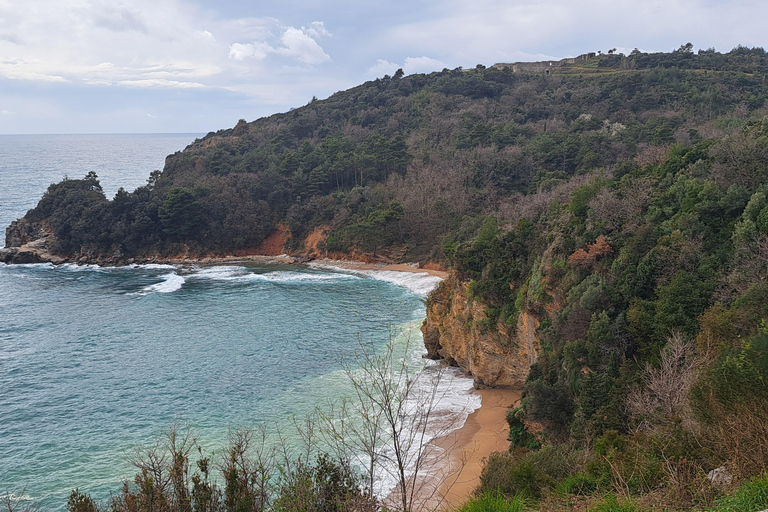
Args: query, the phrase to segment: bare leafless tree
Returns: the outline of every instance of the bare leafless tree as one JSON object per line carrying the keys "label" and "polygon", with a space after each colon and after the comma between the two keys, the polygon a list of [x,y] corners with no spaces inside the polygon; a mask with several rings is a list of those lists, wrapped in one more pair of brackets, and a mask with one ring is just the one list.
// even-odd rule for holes
{"label": "bare leafless tree", "polygon": [[325,420],[324,435],[327,441],[340,456],[351,458],[364,469],[369,492],[373,492],[377,483],[386,478],[396,481],[396,487],[384,503],[392,509],[407,511],[419,510],[428,504],[439,503],[438,489],[445,478],[423,479],[425,468],[440,465],[449,453],[429,443],[432,438],[442,436],[455,429],[455,420],[437,416],[436,407],[444,393],[440,384],[446,376],[444,367],[436,365],[414,367],[410,358],[414,347],[408,342],[404,347],[391,341],[382,350],[376,351],[362,343],[357,356],[342,363],[346,374],[354,390],[354,396],[345,399],[320,415]]}
{"label": "bare leafless tree", "polygon": [[698,425],[692,412],[689,397],[690,391],[696,382],[703,367],[704,359],[695,354],[696,343],[677,332],[668,336],[667,343],[661,353],[661,359],[658,366],[648,364],[645,369],[644,386],[634,388],[627,398],[627,405],[630,412],[638,418],[642,418],[638,428],[653,428],[659,426],[664,426],[679,419],[688,431],[695,433],[698,429]]}

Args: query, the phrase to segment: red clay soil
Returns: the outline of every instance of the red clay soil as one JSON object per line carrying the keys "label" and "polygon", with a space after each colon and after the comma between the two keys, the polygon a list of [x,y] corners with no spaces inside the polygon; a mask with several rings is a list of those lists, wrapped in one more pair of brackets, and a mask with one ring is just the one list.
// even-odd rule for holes
{"label": "red clay soil", "polygon": [[324,252],[317,247],[320,242],[324,243],[327,238],[329,228],[325,226],[321,226],[314,229],[306,238],[304,242],[305,252],[306,257],[310,258],[319,258],[324,257],[325,250]]}
{"label": "red clay soil", "polygon": [[237,250],[235,255],[240,257],[245,256],[261,255],[268,256],[276,256],[285,254],[285,246],[286,242],[290,236],[290,231],[286,225],[279,224],[277,228],[266,237],[259,246],[250,248],[245,248]]}

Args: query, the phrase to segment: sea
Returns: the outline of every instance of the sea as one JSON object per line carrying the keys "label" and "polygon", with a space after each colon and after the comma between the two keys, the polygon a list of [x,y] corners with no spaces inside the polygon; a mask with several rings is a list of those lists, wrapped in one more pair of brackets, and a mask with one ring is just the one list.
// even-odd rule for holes
{"label": "sea", "polygon": [[[389,343],[414,376],[440,373],[439,366],[421,357],[425,353],[419,327],[425,315],[424,299],[440,280],[426,274],[346,269],[329,266],[239,263],[228,265],[140,265],[117,268],[64,264],[0,265],[0,499],[44,510],[64,510],[69,493],[76,488],[103,502],[119,492],[123,483],[136,473],[129,460],[137,451],[153,445],[174,427],[190,433],[213,460],[223,452],[231,434],[240,429],[262,429],[277,440],[277,432],[289,432],[316,410],[330,410],[341,398],[355,396],[346,370],[367,350],[383,351]],[[96,172],[108,198],[121,187],[131,191],[145,183],[151,171],[163,168],[165,156],[183,149],[201,134],[118,134],[114,135],[0,135],[0,242],[4,245],[4,227],[33,207],[51,183]],[[441,417],[441,425],[431,430],[426,439],[460,426],[480,403],[470,379],[451,369],[438,383],[434,417]],[[396,483],[384,471],[375,489],[383,497]],[[301,437],[290,433],[280,436],[298,450]]]}

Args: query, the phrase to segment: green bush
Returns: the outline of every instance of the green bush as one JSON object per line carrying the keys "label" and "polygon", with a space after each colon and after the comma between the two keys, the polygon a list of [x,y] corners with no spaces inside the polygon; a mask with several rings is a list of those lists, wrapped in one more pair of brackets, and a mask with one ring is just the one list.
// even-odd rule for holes
{"label": "green bush", "polygon": [[98,507],[90,495],[90,494],[80,492],[77,488],[71,492],[67,502],[66,508],[68,512],[98,512]]}
{"label": "green bush", "polygon": [[633,493],[640,493],[647,492],[660,486],[667,475],[664,470],[663,461],[658,452],[658,445],[651,436],[646,433],[640,432],[631,437],[622,435],[615,431],[608,430],[602,437],[596,441],[585,467],[587,474],[594,477],[599,489],[611,489],[617,485]]}
{"label": "green bush", "polygon": [[497,492],[486,492],[477,497],[473,497],[460,508],[456,512],[522,512],[526,506],[526,500],[520,496],[516,496],[510,499]]}
{"label": "green bush", "polygon": [[348,462],[343,460],[334,460],[326,454],[319,456],[315,464],[311,465],[300,462],[296,464],[294,469],[285,476],[271,508],[272,512],[346,512],[350,510],[373,510],[373,506],[360,490],[359,475],[353,471]]}
{"label": "green bush", "polygon": [[641,512],[642,509],[633,501],[629,500],[625,501],[620,501],[614,494],[608,494],[598,503],[588,509],[588,512]]}
{"label": "green bush", "polygon": [[489,492],[499,492],[505,496],[512,497],[519,495],[534,498],[540,497],[543,485],[546,476],[534,466],[531,460],[524,456],[525,452],[509,453],[495,452],[487,459],[482,471],[478,491],[481,494]]}
{"label": "green bush", "polygon": [[528,404],[527,411],[531,418],[544,424],[555,437],[564,437],[568,426],[572,420],[575,404],[565,384],[561,382],[550,384],[542,380],[526,383],[526,389],[530,394],[530,400]]}
{"label": "green bush", "polygon": [[507,412],[506,420],[509,426],[509,431],[508,439],[511,443],[513,447],[524,447],[532,450],[536,450],[540,448],[541,444],[534,435],[527,431],[524,423],[525,411],[521,408],[514,408]]}
{"label": "green bush", "polygon": [[581,472],[567,477],[562,481],[558,487],[558,491],[563,492],[561,493],[580,496],[585,495],[590,495],[597,490],[597,482],[594,476]]}
{"label": "green bush", "polygon": [[560,481],[581,468],[584,451],[575,447],[573,443],[564,443],[562,444],[547,444],[537,451],[528,453],[526,457],[540,473],[547,477],[542,479],[549,485],[554,486],[556,481]]}

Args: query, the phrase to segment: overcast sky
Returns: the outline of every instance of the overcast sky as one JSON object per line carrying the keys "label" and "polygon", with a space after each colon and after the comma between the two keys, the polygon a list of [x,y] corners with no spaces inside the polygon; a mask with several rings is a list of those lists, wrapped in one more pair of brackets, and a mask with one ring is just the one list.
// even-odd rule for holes
{"label": "overcast sky", "polygon": [[403,68],[407,74],[507,62],[561,58],[615,47],[621,50],[670,51],[690,41],[696,49],[713,47],[722,52],[739,45],[768,47],[768,3],[763,0],[438,0],[353,0],[0,0],[0,133],[70,133],[205,132],[233,126],[241,117],[250,120],[294,107]]}

